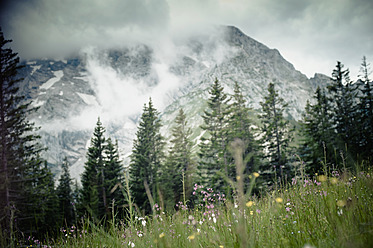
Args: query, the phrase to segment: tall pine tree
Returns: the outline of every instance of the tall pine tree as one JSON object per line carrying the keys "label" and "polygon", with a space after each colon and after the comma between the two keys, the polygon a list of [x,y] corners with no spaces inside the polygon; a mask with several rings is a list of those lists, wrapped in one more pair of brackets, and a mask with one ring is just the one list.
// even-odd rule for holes
{"label": "tall pine tree", "polygon": [[72,186],[72,181],[69,170],[69,164],[67,158],[65,157],[62,163],[62,173],[59,179],[59,183],[56,190],[58,198],[59,206],[59,212],[61,216],[60,220],[60,224],[61,226],[65,225],[70,226],[77,221],[75,220],[74,219],[75,215],[73,206],[74,200],[73,198],[71,184]]}
{"label": "tall pine tree", "polygon": [[267,181],[273,177],[273,173],[282,178],[286,174],[290,173],[291,169],[288,163],[288,156],[289,144],[292,139],[292,132],[293,130],[290,126],[289,122],[284,118],[283,113],[288,104],[282,99],[278,94],[273,83],[268,84],[268,94],[264,97],[264,101],[260,103],[262,107],[262,113],[260,117],[262,124],[263,137],[261,141],[266,151],[265,157],[268,159],[269,163],[263,165],[262,170],[263,176],[266,176]]}
{"label": "tall pine tree", "polygon": [[335,69],[333,70],[331,83],[328,88],[332,105],[334,109],[332,117],[332,122],[336,132],[339,150],[338,153],[341,153],[342,159],[347,161],[349,165],[352,165],[356,159],[356,155],[358,152],[358,147],[360,142],[358,139],[359,136],[358,131],[355,127],[358,125],[357,120],[357,108],[356,99],[357,95],[356,86],[351,83],[349,76],[349,69],[344,70],[342,63],[338,61]]}
{"label": "tall pine tree", "polygon": [[135,202],[140,209],[146,213],[150,213],[151,211],[152,203],[150,199],[157,200],[157,185],[159,181],[159,175],[164,157],[163,151],[164,145],[164,139],[160,133],[161,124],[158,111],[154,108],[151,98],[148,104],[144,106],[135,140],[133,146],[129,171],[131,192]]}
{"label": "tall pine tree", "polygon": [[373,82],[369,77],[371,73],[370,65],[366,60],[365,55],[362,60],[360,71],[361,73],[359,77],[363,85],[361,88],[361,93],[359,97],[360,102],[358,107],[359,111],[358,121],[360,133],[359,139],[361,148],[359,150],[363,158],[370,164],[372,164],[373,158],[373,104]]}
{"label": "tall pine tree", "polygon": [[330,101],[325,92],[318,86],[313,97],[313,104],[308,101],[305,109],[305,113],[301,124],[302,126],[302,132],[304,139],[300,149],[301,150],[302,158],[308,164],[306,169],[308,173],[316,173],[323,169],[324,165],[331,165],[336,163],[335,158],[335,151],[336,147],[335,140],[335,134],[331,120],[332,112]]}
{"label": "tall pine tree", "polygon": [[169,152],[163,171],[161,179],[162,190],[168,210],[169,209],[173,208],[178,201],[188,200],[192,191],[192,171],[195,164],[192,153],[192,144],[190,137],[192,132],[188,125],[185,113],[181,108],[175,120],[175,125],[172,130],[171,146]]}
{"label": "tall pine tree", "polygon": [[209,91],[210,97],[207,102],[208,106],[203,115],[204,124],[200,127],[206,133],[201,139],[200,145],[198,170],[200,183],[201,183],[205,186],[209,186],[213,188],[217,191],[223,192],[227,190],[227,184],[223,177],[218,172],[222,172],[225,176],[229,176],[229,156],[227,136],[226,134],[228,109],[227,100],[227,96],[224,92],[224,88],[218,80],[216,79]]}
{"label": "tall pine tree", "polygon": [[40,155],[44,149],[38,141],[40,137],[36,134],[37,128],[27,120],[27,115],[36,109],[30,107],[31,102],[26,103],[24,96],[19,95],[18,86],[21,81],[17,76],[17,70],[20,68],[18,55],[9,48],[5,48],[10,41],[5,39],[0,29],[0,222],[1,228],[4,232],[4,236],[8,238],[10,246],[14,246],[15,235],[16,231],[21,232],[26,235],[42,236],[40,232],[45,231],[42,226],[49,227],[55,225],[49,221],[54,219],[50,216],[55,210],[52,198],[55,197],[53,186],[53,177]]}
{"label": "tall pine tree", "polygon": [[85,169],[82,175],[81,180],[82,185],[81,196],[81,205],[85,207],[85,211],[93,217],[101,219],[105,214],[107,210],[106,194],[106,190],[103,182],[105,178],[104,169],[104,159],[105,139],[104,135],[105,129],[102,125],[99,117],[91,140],[91,145],[88,149],[87,157],[87,161],[85,164]]}
{"label": "tall pine tree", "polygon": [[[114,213],[115,215],[119,214],[123,214],[123,210],[122,206],[124,205],[124,197],[122,193],[121,188],[124,184],[123,178],[124,176],[123,171],[122,162],[119,157],[118,143],[117,141],[114,145],[111,138],[107,138],[107,143],[105,147],[104,175],[105,175],[104,187],[106,190],[106,201],[109,207],[114,207]],[[112,212],[110,210],[110,215]]]}
{"label": "tall pine tree", "polygon": [[[250,109],[246,106],[246,102],[240,88],[239,84],[236,82],[234,86],[234,94],[232,97],[233,102],[229,105],[229,109],[230,113],[228,119],[227,136],[228,143],[233,142],[237,138],[242,139],[244,146],[244,151],[245,165],[246,167],[244,172],[247,174],[252,173],[259,168],[255,168],[258,164],[258,156],[259,148],[257,142],[254,138],[254,132],[252,128],[252,122],[250,118]],[[229,171],[228,176],[232,178],[236,178],[235,172],[236,172],[235,168],[231,166]],[[233,158],[234,157],[230,156],[230,164],[234,164]]]}

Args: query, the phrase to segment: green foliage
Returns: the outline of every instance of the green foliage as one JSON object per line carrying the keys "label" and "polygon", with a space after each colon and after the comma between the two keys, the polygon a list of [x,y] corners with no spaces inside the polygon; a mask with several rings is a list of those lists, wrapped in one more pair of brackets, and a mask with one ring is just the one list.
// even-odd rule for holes
{"label": "green foliage", "polygon": [[216,172],[221,172],[226,176],[228,176],[229,166],[228,156],[229,156],[226,132],[227,122],[226,116],[228,112],[227,96],[224,92],[224,89],[220,82],[216,79],[209,91],[210,97],[207,102],[208,106],[207,110],[204,111],[204,115],[202,116],[204,123],[200,128],[205,131],[205,135],[201,137],[199,156],[198,172],[200,179],[200,184],[205,185],[212,184],[217,191],[224,191],[225,187],[225,183],[222,177]]}
{"label": "green foliage", "polygon": [[163,197],[166,205],[166,209],[173,209],[178,202],[184,202],[190,198],[192,190],[192,184],[193,180],[192,175],[195,165],[195,163],[192,152],[192,142],[189,140],[192,132],[188,125],[184,111],[181,108],[175,120],[175,125],[172,130],[171,146],[162,173],[160,180],[161,180],[161,188],[163,193]]}
{"label": "green foliage", "polygon": [[82,188],[80,194],[80,208],[84,207],[83,212],[87,213],[98,220],[100,220],[105,217],[109,219],[113,211],[109,207],[115,207],[114,214],[119,213],[119,208],[123,203],[122,195],[120,189],[123,184],[123,178],[122,174],[123,170],[119,156],[117,143],[114,145],[111,140],[104,137],[105,130],[99,118],[98,119],[91,141],[91,145],[88,149],[87,157],[87,161],[85,166],[85,170],[82,175]]}
{"label": "green foliage", "polygon": [[[117,141],[114,145],[109,137],[107,140],[107,144],[105,147],[105,158],[104,165],[105,163],[104,172],[105,177],[104,180],[104,185],[106,197],[106,201],[109,206],[114,206],[115,208],[114,212],[118,217],[123,216],[123,210],[122,206],[124,205],[124,201],[123,196],[121,189],[123,187],[124,183],[123,171],[122,162],[119,157],[118,144]],[[114,211],[110,211],[110,215],[111,213]]]}
{"label": "green foliage", "polygon": [[7,45],[11,40],[5,40],[1,31],[0,32],[0,109],[0,228],[6,243],[11,247],[15,246],[15,240],[20,234],[40,236],[48,231],[55,224],[53,216],[56,210],[56,199],[53,182],[53,177],[40,155],[41,152],[45,150],[38,142],[37,128],[27,120],[27,115],[36,109],[30,107],[30,102],[27,103],[25,97],[19,94],[18,89],[21,79],[17,78],[17,70],[21,68],[18,64],[20,59],[17,56]]}
{"label": "green foliage", "polygon": [[[86,221],[80,229],[74,228],[62,231],[61,237],[48,245],[60,247],[148,247],[152,246],[159,247],[371,247],[373,240],[371,233],[373,230],[371,224],[373,220],[373,196],[369,193],[373,190],[372,171],[369,167],[366,171],[360,171],[353,174],[346,172],[340,175],[335,171],[331,177],[321,176],[300,179],[293,184],[265,194],[260,198],[254,198],[245,199],[245,205],[241,206],[235,202],[226,201],[223,205],[215,205],[212,210],[210,204],[202,206],[195,210],[182,209],[174,214],[163,214],[161,210],[157,211],[153,217],[137,217],[131,226],[122,225],[112,226],[109,231]],[[74,236],[75,232],[81,234]]]}
{"label": "green foliage", "polygon": [[260,103],[262,107],[262,113],[260,117],[262,124],[262,129],[263,135],[261,142],[266,151],[264,157],[268,159],[269,162],[263,165],[260,172],[265,176],[265,180],[267,181],[273,178],[274,174],[282,178],[287,174],[289,174],[292,168],[290,167],[289,160],[289,144],[292,139],[292,135],[293,129],[289,126],[289,121],[284,118],[283,113],[285,109],[288,105],[278,94],[273,83],[268,84],[268,95],[264,96],[264,101]]}
{"label": "green foliage", "polygon": [[344,160],[347,158],[350,166],[356,159],[353,154],[358,154],[358,145],[359,141],[357,139],[359,136],[356,128],[357,112],[356,96],[357,96],[356,86],[351,83],[349,76],[349,69],[343,70],[343,65],[338,61],[335,69],[333,70],[331,83],[328,87],[329,94],[331,95],[331,103],[334,110],[332,116],[332,123],[337,134],[336,138],[338,145],[338,150],[337,152],[342,154]]}
{"label": "green foliage", "polygon": [[359,133],[358,139],[360,143],[359,155],[361,153],[362,158],[372,163],[373,159],[373,105],[373,83],[369,77],[371,73],[370,67],[366,60],[366,58],[364,55],[361,67],[360,83],[364,85],[361,88],[361,94],[359,94],[358,115],[357,121]]}
{"label": "green foliage", "polygon": [[74,210],[73,206],[74,202],[72,189],[71,184],[72,186],[72,180],[70,176],[69,169],[69,164],[67,158],[65,157],[62,163],[62,173],[60,178],[59,179],[59,183],[57,187],[56,191],[58,198],[59,206],[60,222],[60,226],[70,226],[74,223],[76,223]]}
{"label": "green foliage", "polygon": [[161,173],[160,169],[164,158],[163,150],[164,144],[163,138],[160,133],[161,124],[158,111],[153,106],[151,99],[150,98],[148,106],[144,105],[143,111],[136,136],[133,146],[129,171],[130,177],[130,182],[131,190],[134,201],[140,209],[148,213],[152,210],[151,201],[146,193],[147,189],[146,184],[152,197],[157,197],[157,185],[159,181],[159,173]]}
{"label": "green foliage", "polygon": [[336,147],[335,134],[331,120],[332,116],[332,107],[330,103],[330,99],[326,96],[325,91],[318,87],[313,98],[314,105],[308,101],[305,110],[302,123],[302,133],[304,137],[303,143],[300,149],[303,160],[308,162],[307,172],[315,173],[321,171],[327,163],[329,165],[337,163],[334,155]]}
{"label": "green foliage", "polygon": [[[252,127],[252,122],[250,114],[250,109],[246,106],[246,102],[243,96],[240,88],[238,83],[236,81],[234,88],[234,94],[232,97],[233,102],[229,106],[230,113],[228,116],[228,124],[226,133],[228,142],[229,143],[233,142],[235,139],[239,139],[243,142],[244,148],[243,147],[244,165],[244,173],[249,174],[257,170],[259,165],[259,157],[262,155],[259,148],[258,142],[254,138],[255,131]],[[236,178],[236,172],[233,165],[235,162],[231,153],[230,156],[230,170],[228,174],[229,178]]]}
{"label": "green foliage", "polygon": [[104,134],[105,130],[101,122],[99,117],[91,140],[91,145],[88,149],[87,157],[87,161],[85,164],[85,169],[82,175],[81,181],[82,185],[81,196],[81,205],[83,205],[91,216],[100,219],[103,217],[107,210],[107,205],[105,192],[103,183],[104,171],[104,159],[105,139]]}

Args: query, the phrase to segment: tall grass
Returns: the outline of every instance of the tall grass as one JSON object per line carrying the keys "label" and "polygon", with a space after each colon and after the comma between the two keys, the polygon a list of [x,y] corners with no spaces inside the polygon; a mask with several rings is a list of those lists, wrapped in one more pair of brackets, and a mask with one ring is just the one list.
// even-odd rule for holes
{"label": "tall grass", "polygon": [[[178,205],[179,210],[172,213],[165,213],[158,205],[154,203],[153,216],[134,216],[132,221],[124,221],[117,224],[113,221],[109,229],[85,220],[79,229],[74,226],[67,229],[61,229],[61,235],[58,239],[50,241],[45,247],[51,246],[56,247],[373,247],[373,187],[372,172],[369,167],[366,171],[361,171],[354,174],[347,172],[342,173],[335,171],[327,175],[316,175],[312,178],[298,179],[293,179],[292,184],[275,191],[269,192],[259,199],[252,197],[248,199],[241,194],[241,198],[234,202],[225,200],[224,195],[213,192],[211,188],[205,188],[199,185],[194,186],[194,194],[199,200],[194,209],[190,209],[180,201]],[[244,205],[240,200],[245,199]]]}

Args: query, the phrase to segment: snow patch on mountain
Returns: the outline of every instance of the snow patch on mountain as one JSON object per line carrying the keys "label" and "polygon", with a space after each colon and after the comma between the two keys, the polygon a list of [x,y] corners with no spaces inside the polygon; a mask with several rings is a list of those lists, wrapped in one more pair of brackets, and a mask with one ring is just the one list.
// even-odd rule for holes
{"label": "snow patch on mountain", "polygon": [[77,92],[76,94],[88,105],[98,106],[99,105],[96,100],[96,97],[95,96],[82,93]]}
{"label": "snow patch on mountain", "polygon": [[47,90],[53,86],[56,82],[60,81],[64,74],[62,70],[58,70],[60,71],[54,71],[53,73],[55,77],[54,77],[50,79],[42,85],[41,84],[40,89],[43,89]]}

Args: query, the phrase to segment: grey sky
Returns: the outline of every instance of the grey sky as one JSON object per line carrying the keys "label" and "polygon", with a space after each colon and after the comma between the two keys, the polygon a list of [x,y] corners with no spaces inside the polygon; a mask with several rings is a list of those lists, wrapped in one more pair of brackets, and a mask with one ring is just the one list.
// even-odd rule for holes
{"label": "grey sky", "polygon": [[373,62],[373,0],[367,0],[63,0],[17,0],[3,2],[1,8],[1,25],[6,38],[13,39],[12,47],[22,58],[53,57],[63,57],[88,45],[103,47],[119,46],[130,42],[154,40],[154,36],[160,40],[170,37],[178,37],[195,32],[204,32],[210,24],[237,26],[246,34],[272,48],[277,48],[283,56],[299,70],[310,77],[317,71],[330,76],[338,59],[350,69],[353,79],[357,76],[362,56],[367,56],[369,62]]}

